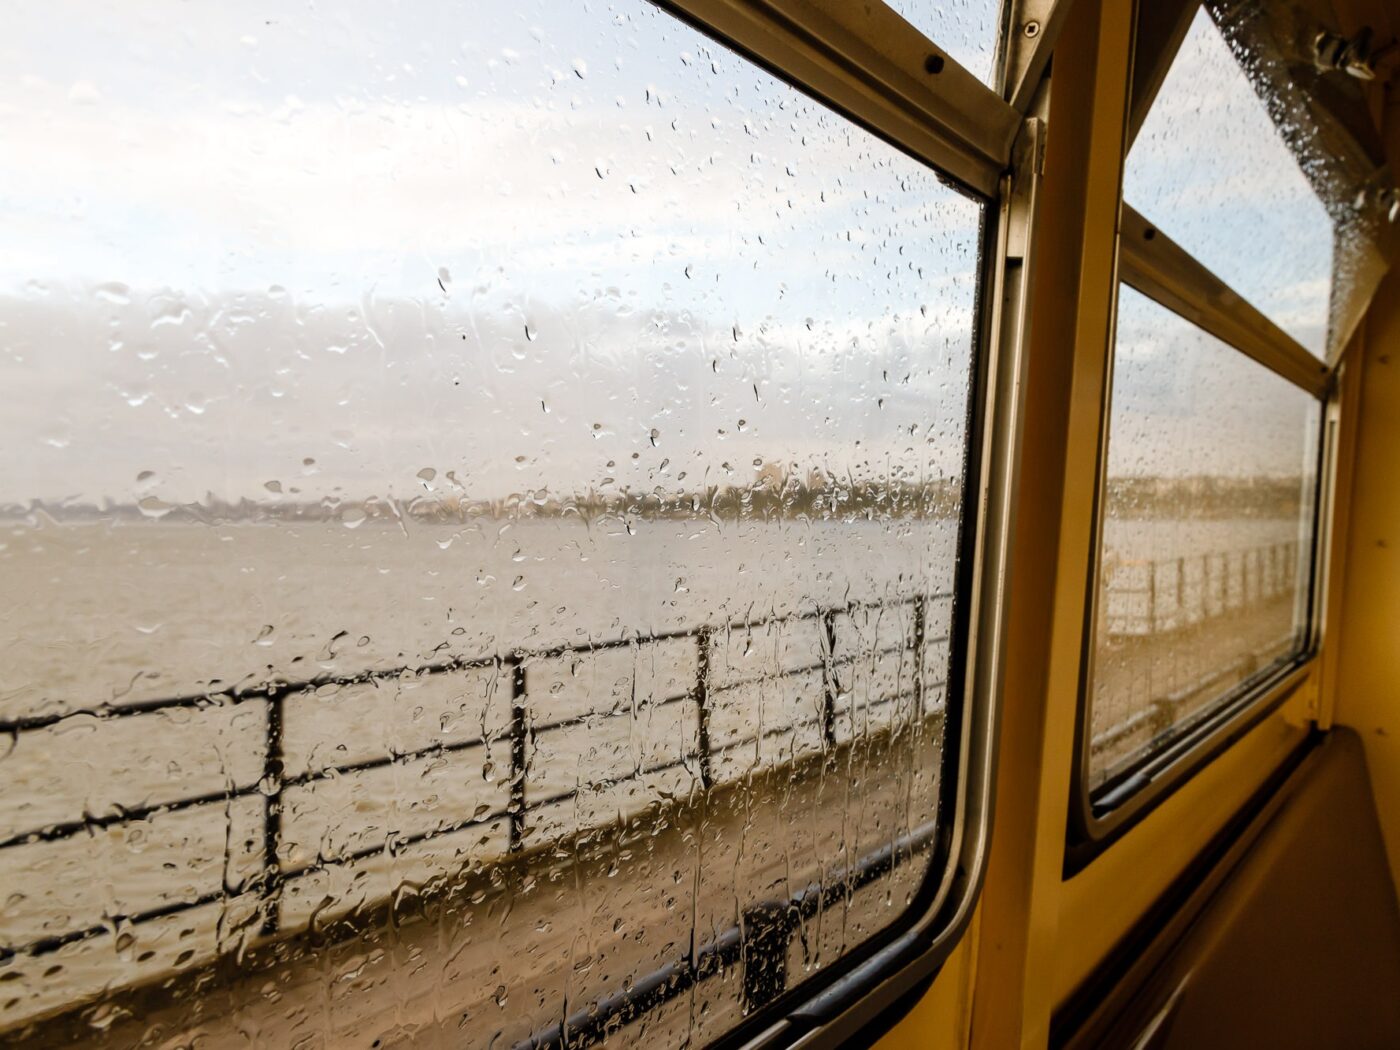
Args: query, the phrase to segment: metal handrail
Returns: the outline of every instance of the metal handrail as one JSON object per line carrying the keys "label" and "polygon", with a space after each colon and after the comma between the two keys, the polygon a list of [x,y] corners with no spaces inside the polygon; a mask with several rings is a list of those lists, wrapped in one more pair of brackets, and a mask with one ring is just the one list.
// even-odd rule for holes
{"label": "metal handrail", "polygon": [[[1214,551],[1191,556],[1143,561],[1106,558],[1104,575],[1103,630],[1110,637],[1156,634],[1193,625],[1258,602],[1293,592],[1299,575],[1298,541],[1293,540],[1233,551]],[[1114,579],[1133,569],[1141,570],[1142,586],[1115,585]],[[1123,599],[1145,598],[1145,608],[1122,611]]]}
{"label": "metal handrail", "polygon": [[[255,874],[212,892],[127,915],[103,917],[105,921],[16,945],[0,945],[0,961],[19,954],[42,955],[111,931],[114,923],[139,924],[247,893],[258,894],[263,938],[283,934],[280,912],[282,890],[288,881],[313,871],[354,862],[390,849],[397,850],[469,827],[506,819],[508,856],[525,851],[530,812],[575,797],[584,787],[536,799],[527,797],[531,739],[583,723],[583,718],[564,718],[536,725],[530,721],[528,672],[531,662],[573,654],[585,655],[690,638],[697,646],[695,680],[688,691],[653,701],[656,706],[693,701],[697,717],[696,748],[680,758],[586,786],[601,787],[692,764],[704,790],[715,787],[714,758],[770,735],[820,724],[823,742],[835,742],[837,671],[856,657],[834,655],[837,617],[865,610],[907,607],[912,610],[912,629],[904,645],[861,653],[862,658],[912,650],[919,667],[926,644],[946,643],[946,637],[926,637],[928,602],[952,597],[948,591],[877,602],[853,601],[831,607],[759,619],[746,619],[576,645],[515,649],[503,655],[437,661],[414,667],[319,675],[214,693],[194,694],[0,721],[0,731],[16,738],[81,715],[102,720],[130,717],[175,708],[201,708],[218,703],[266,702],[263,769],[257,782],[30,829],[0,840],[0,851],[19,849],[192,808],[257,797],[264,799],[260,866]],[[345,850],[298,867],[285,867],[282,860],[284,792],[319,780],[358,773],[426,757],[468,751],[507,741],[510,745],[510,799],[506,807],[360,849]],[[306,770],[287,776],[283,741],[284,707],[287,699],[323,688],[392,680],[410,673],[421,677],[495,666],[510,683],[511,720],[506,733]],[[824,693],[821,718],[757,732],[714,747],[709,735],[709,714],[713,696],[747,684],[744,680],[716,685],[710,681],[715,638],[722,634],[810,620],[820,621],[821,661],[776,673],[770,681],[822,670]],[[874,700],[872,706],[913,695],[922,709],[925,685],[916,672],[911,692]],[[628,708],[591,714],[588,719],[620,717]]]}

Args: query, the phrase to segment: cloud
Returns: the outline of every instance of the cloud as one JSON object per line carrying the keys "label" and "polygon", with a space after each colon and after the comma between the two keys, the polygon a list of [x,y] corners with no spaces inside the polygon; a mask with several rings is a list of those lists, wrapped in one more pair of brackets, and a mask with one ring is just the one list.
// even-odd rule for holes
{"label": "cloud", "polygon": [[[1,260],[0,379],[20,407],[2,420],[4,498],[126,498],[152,488],[167,500],[262,494],[265,481],[351,498],[422,491],[421,469],[452,470],[474,497],[602,484],[678,487],[742,476],[755,458],[828,465],[833,471],[955,471],[960,460],[975,304],[980,208],[925,168],[641,3],[634,19],[537,4],[517,17],[428,26],[417,6],[306,18],[305,12],[182,30],[150,6],[79,22],[62,59],[39,63],[47,22],[19,26],[4,58],[37,70],[0,100],[0,130],[22,161],[0,165],[0,212],[13,250]],[[576,24],[545,35],[529,19],[551,11]]]}
{"label": "cloud", "polygon": [[1109,443],[1108,476],[1174,476],[1204,474],[1231,477],[1299,477],[1315,471],[1319,403],[1304,391],[1132,289],[1123,286],[1120,294]]}

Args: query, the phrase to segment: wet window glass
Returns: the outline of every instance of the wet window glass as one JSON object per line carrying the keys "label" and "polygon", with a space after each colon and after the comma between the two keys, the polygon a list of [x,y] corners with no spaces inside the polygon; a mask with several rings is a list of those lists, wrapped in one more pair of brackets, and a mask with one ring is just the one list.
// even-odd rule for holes
{"label": "wet window glass", "polygon": [[995,77],[994,59],[1001,25],[1002,0],[964,0],[958,3],[949,3],[944,0],[886,0],[888,5],[954,59],[957,63],[991,87]]}
{"label": "wet window glass", "polygon": [[1123,198],[1306,348],[1321,356],[1326,343],[1333,246],[1332,223],[1293,152],[1285,142],[1252,80],[1247,58],[1243,65],[1204,8],[1200,9],[1128,155],[1124,173]]}
{"label": "wet window glass", "polygon": [[591,1025],[628,1024],[626,1045],[700,1045],[897,920],[923,882],[949,795],[942,768],[982,209],[927,169],[647,4],[521,3],[190,9],[177,2],[25,5],[8,13],[1,63],[0,447],[0,777],[0,1030],[19,1040],[117,1045],[563,1045]]}
{"label": "wet window glass", "polygon": [[1320,406],[1312,396],[1125,285],[1120,294],[1108,443],[1090,702],[1090,788],[1098,787],[1297,655],[1306,646]]}

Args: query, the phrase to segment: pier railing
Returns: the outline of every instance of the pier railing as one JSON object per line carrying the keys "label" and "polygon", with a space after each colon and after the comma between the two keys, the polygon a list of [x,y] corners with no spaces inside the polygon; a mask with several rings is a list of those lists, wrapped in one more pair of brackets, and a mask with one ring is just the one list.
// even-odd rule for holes
{"label": "pier railing", "polygon": [[1255,547],[1152,560],[1106,556],[1102,570],[1101,597],[1101,627],[1111,636],[1145,636],[1184,628],[1294,592],[1299,572],[1299,545],[1293,540]]}
{"label": "pier railing", "polygon": [[[1111,673],[1102,656],[1096,672],[1096,707],[1104,704],[1105,718],[1095,727],[1090,747],[1103,763],[1103,776],[1136,758],[1150,741],[1159,740],[1222,699],[1248,686],[1299,651],[1304,639],[1293,616],[1282,613],[1277,603],[1297,595],[1301,568],[1299,543],[1287,541],[1257,547],[1154,560],[1106,557],[1100,585],[1098,641],[1117,651],[1120,665]],[[1182,635],[1196,627],[1208,628],[1203,635]]]}
{"label": "pier railing", "polygon": [[[174,921],[195,932],[177,954],[121,968],[121,982],[147,980],[389,897],[404,868],[417,864],[433,877],[522,855],[674,797],[691,795],[938,713],[943,707],[952,595],[937,593],[635,635],[378,670],[325,674],[244,688],[0,719],[12,775],[18,759],[70,773],[82,788],[29,799],[16,779],[0,804],[0,872],[34,903],[9,909],[0,928],[0,964]],[[1101,629],[1120,639],[1172,632],[1294,592],[1299,572],[1298,544],[1288,543],[1154,561],[1113,560],[1104,566]],[[140,835],[140,850],[106,850],[99,893],[78,875],[107,838]],[[79,728],[86,752],[112,760],[110,776],[74,763]],[[54,991],[56,1006],[88,994],[72,987]],[[45,897],[59,877],[65,884],[56,905]],[[377,863],[380,881],[351,876]],[[95,969],[93,994],[112,980]],[[860,870],[884,870],[883,856]],[[783,924],[802,909],[789,903]]]}
{"label": "pier railing", "polygon": [[[0,865],[17,877],[45,878],[45,850],[87,846],[104,835],[138,828],[165,860],[169,876],[120,852],[136,869],[102,873],[118,888],[84,917],[80,906],[12,917],[0,937],[0,961],[45,953],[211,906],[219,912],[217,942],[180,958],[188,966],[240,944],[293,932],[327,913],[328,874],[379,857],[407,857],[416,847],[466,831],[465,843],[433,861],[440,870],[517,855],[646,807],[667,793],[703,790],[888,727],[924,718],[942,709],[951,595],[936,594],[854,603],[784,616],[440,662],[396,670],[324,675],[217,694],[198,694],[0,721],[0,733],[59,768],[69,760],[58,733],[79,723],[109,745],[96,749],[111,754],[126,741],[141,741],[141,762],[165,760],[182,771],[166,780],[116,780],[99,811],[17,828],[14,806],[1,807]],[[421,691],[430,717],[396,735],[416,747],[365,739],[364,728],[391,724],[382,702],[407,686]],[[227,842],[223,858],[209,858],[210,841]],[[191,817],[163,840],[159,825]],[[171,734],[168,755],[150,743]]]}

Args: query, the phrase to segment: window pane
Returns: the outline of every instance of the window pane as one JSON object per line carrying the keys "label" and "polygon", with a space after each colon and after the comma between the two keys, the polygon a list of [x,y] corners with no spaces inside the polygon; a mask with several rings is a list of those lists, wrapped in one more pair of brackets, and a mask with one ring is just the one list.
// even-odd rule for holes
{"label": "window pane", "polygon": [[1091,789],[1148,754],[1214,707],[1228,693],[1300,652],[1305,643],[1320,403],[1278,376],[1128,287],[1121,287],[1109,433],[1091,709]]}
{"label": "window pane", "polygon": [[1324,353],[1332,270],[1332,227],[1326,211],[1268,114],[1264,103],[1204,7],[1200,9],[1128,156],[1124,176],[1124,198],[1301,344],[1318,355]]}
{"label": "window pane", "polygon": [[[704,980],[635,1024],[628,1045],[705,1043],[763,1001],[898,919],[928,866],[940,780],[982,210],[931,172],[643,3],[537,3],[218,9],[191,21],[183,4],[41,4],[14,10],[1,43],[0,216],[9,248],[0,258],[0,566],[4,755],[0,880],[7,887],[0,1027],[124,1043],[157,1025],[162,1043],[218,1042],[255,1031],[266,1045],[509,1045],[589,1004],[698,958]],[[731,932],[772,913],[778,928],[740,966]]]}
{"label": "window pane", "polygon": [[994,58],[1001,25],[1001,0],[965,0],[957,4],[950,4],[943,0],[886,0],[887,4],[953,58],[959,64],[990,86],[995,79]]}

